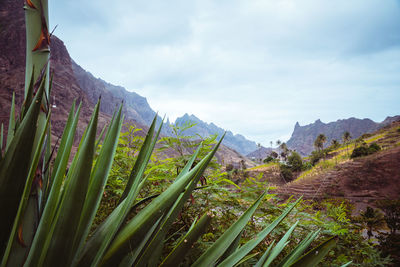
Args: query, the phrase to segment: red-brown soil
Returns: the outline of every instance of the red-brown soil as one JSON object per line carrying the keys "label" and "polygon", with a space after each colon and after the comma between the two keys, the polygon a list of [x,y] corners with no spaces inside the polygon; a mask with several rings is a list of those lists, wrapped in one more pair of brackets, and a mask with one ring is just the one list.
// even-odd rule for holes
{"label": "red-brown soil", "polygon": [[[377,201],[385,199],[400,199],[400,146],[397,145],[400,139],[400,133],[396,130],[400,125],[399,123],[394,123],[389,131],[383,139],[378,142],[385,149],[377,153],[371,155],[350,160],[340,164],[330,171],[323,173],[312,179],[305,179],[286,184],[274,191],[280,197],[286,198],[292,195],[298,197],[302,195],[306,199],[329,199],[333,198],[346,199],[355,205],[355,213],[367,206],[375,206]],[[388,131],[388,129],[384,129],[378,132]]]}

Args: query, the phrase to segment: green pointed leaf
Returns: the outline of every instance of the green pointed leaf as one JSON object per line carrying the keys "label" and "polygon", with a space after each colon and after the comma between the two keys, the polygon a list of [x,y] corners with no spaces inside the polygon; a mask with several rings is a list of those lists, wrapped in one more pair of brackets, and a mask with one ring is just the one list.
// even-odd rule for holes
{"label": "green pointed leaf", "polygon": [[[2,259],[1,266],[7,266],[8,258],[10,254],[12,246],[16,237],[18,227],[20,226],[22,217],[24,213],[27,206],[30,195],[32,184],[34,180],[40,157],[42,153],[44,140],[46,135],[47,129],[49,127],[50,117],[50,112],[49,114],[46,123],[45,127],[41,135],[39,145],[36,149],[34,154],[33,161],[30,167],[28,178],[26,182],[22,196],[21,201],[18,208],[17,214],[14,221],[12,230],[9,239],[7,243],[7,247]],[[35,222],[32,222],[32,226],[36,224]]]}
{"label": "green pointed leaf", "polygon": [[[127,196],[97,229],[93,235],[86,244],[84,249],[78,257],[78,266],[86,266],[90,264],[98,265],[102,259],[105,252],[114,238],[115,235],[120,228],[121,224],[123,223],[139,192],[141,181],[156,142],[161,130],[162,124],[160,126],[155,138],[153,138],[155,127],[155,118],[147,134],[144,142],[142,146],[135,164],[133,168],[137,168],[137,171],[132,170],[130,179],[131,181],[131,188]],[[144,163],[139,166],[138,161],[142,162]]]}
{"label": "green pointed leaf", "polygon": [[318,246],[311,250],[306,254],[295,262],[292,266],[294,267],[309,266],[309,267],[316,266],[328,253],[332,248],[336,246],[336,237],[332,237],[318,245]]}
{"label": "green pointed leaf", "polygon": [[292,265],[302,254],[310,245],[315,239],[319,233],[320,231],[319,229],[318,231],[312,232],[308,234],[304,240],[300,242],[298,246],[297,246],[280,262],[278,266],[282,266],[287,267]]}
{"label": "green pointed leaf", "polygon": [[229,257],[219,264],[219,266],[232,266],[237,263],[240,259],[244,257],[253,249],[273,231],[281,222],[293,209],[301,200],[301,198],[300,197],[297,201],[292,204],[273,222],[265,228],[259,233],[257,234],[256,238],[253,239],[249,241],[231,255]]}
{"label": "green pointed leaf", "polygon": [[219,262],[222,262],[228,257],[236,251],[239,247],[242,234],[244,230],[242,230],[242,231],[230,245],[221,257],[220,256]]}
{"label": "green pointed leaf", "polygon": [[241,260],[236,264],[235,263],[234,267],[238,266],[242,266],[242,264],[253,258],[259,254],[259,252],[254,252],[256,253],[250,254],[248,255]]}
{"label": "green pointed leaf", "polygon": [[351,261],[347,263],[341,266],[342,267],[347,267],[348,266],[353,262]]}
{"label": "green pointed leaf", "polygon": [[137,180],[138,174],[141,170],[143,166],[147,166],[147,163],[149,159],[153,149],[149,148],[154,147],[155,143],[155,142],[151,141],[153,140],[154,130],[156,125],[157,115],[156,115],[154,119],[146,136],[145,140],[143,144],[131,173],[125,189],[120,199],[119,203],[120,203],[128,196],[129,192],[131,192],[132,187],[135,187],[140,180],[139,181]]}
{"label": "green pointed leaf", "polygon": [[289,242],[287,241],[289,238],[291,234],[297,225],[298,223],[298,221],[293,225],[291,227],[285,234],[277,244],[272,250],[269,256],[263,265],[263,267],[268,267],[273,261],[281,252],[286,246]]}
{"label": "green pointed leaf", "polygon": [[179,264],[185,256],[192,246],[202,234],[203,234],[210,223],[212,217],[206,214],[201,217],[201,218],[188,232],[180,241],[174,248],[170,254],[163,261],[160,266],[178,266]]}
{"label": "green pointed leaf", "polygon": [[262,267],[264,263],[269,255],[272,248],[275,242],[275,240],[273,240],[273,241],[269,246],[262,256],[254,267]]}
{"label": "green pointed leaf", "polygon": [[27,77],[26,75],[25,86],[25,96],[23,104],[21,108],[20,122],[22,120],[26,114],[31,103],[33,98],[34,84],[35,83],[33,73],[35,72],[34,67],[32,67],[32,71],[29,79],[29,84],[26,82],[28,82]]}
{"label": "green pointed leaf", "polygon": [[11,107],[10,114],[8,130],[7,137],[6,150],[7,150],[14,136],[15,126],[15,92],[13,92]]}
{"label": "green pointed leaf", "polygon": [[[98,116],[100,103],[97,103],[90,122],[86,130],[86,134],[81,142],[81,146],[74,158],[76,165],[70,167],[67,177],[62,198],[61,197],[57,215],[59,215],[53,219],[54,231],[49,237],[51,240],[44,262],[45,266],[70,266],[73,258],[73,246],[75,238],[75,234],[79,224],[89,186],[91,172],[94,155],[94,150],[96,138]],[[60,257],[64,259],[62,262],[59,261]]]}
{"label": "green pointed leaf", "polygon": [[12,141],[0,164],[0,208],[2,212],[2,219],[0,223],[2,231],[0,231],[0,255],[3,254],[9,235],[12,229],[13,222],[16,215],[23,191],[31,162],[30,162],[33,151],[33,146],[36,130],[36,123],[38,119],[43,92],[44,89],[42,85],[38,91],[34,100],[20,126],[16,132]]}
{"label": "green pointed leaf", "polygon": [[90,182],[82,213],[78,227],[75,234],[75,239],[73,247],[73,251],[75,252],[82,247],[87,238],[91,226],[94,219],[102,197],[108,176],[112,164],[119,138],[120,131],[122,126],[123,118],[121,118],[122,114],[122,105],[121,105],[114,119],[112,120],[108,131],[99,155],[90,177]]}
{"label": "green pointed leaf", "polygon": [[103,264],[118,264],[123,256],[126,254],[129,249],[135,249],[135,245],[146,233],[148,229],[165,211],[169,207],[173,204],[187,185],[189,183],[193,180],[198,179],[202,174],[211,160],[219,146],[221,141],[220,141],[208,155],[204,158],[198,164],[179,180],[174,182],[171,186],[142,210],[118,233],[104,257]]}
{"label": "green pointed leaf", "polygon": [[[51,142],[52,138],[51,129],[51,125],[49,125],[47,132],[46,142],[45,144],[46,146],[45,151],[44,160],[42,168],[42,177],[43,181],[42,188],[43,194],[41,203],[39,207],[40,214],[44,213],[43,212],[43,208],[46,202],[48,194],[49,189],[50,177],[51,173],[50,172],[50,168],[52,156],[52,144]],[[55,146],[54,149],[55,151]]]}
{"label": "green pointed leaf", "polygon": [[134,262],[137,257],[138,257],[139,253],[143,250],[144,246],[148,243],[148,241],[155,231],[159,225],[161,218],[150,228],[145,237],[140,241],[140,245],[134,250],[129,252],[128,255],[126,255],[119,266],[120,267],[129,267],[134,266]]}
{"label": "green pointed leaf", "polygon": [[223,255],[225,251],[241,232],[253,214],[264,197],[266,193],[264,192],[246,211],[231,227],[227,229],[217,241],[202,254],[192,266],[211,266],[216,263],[219,258]]}
{"label": "green pointed leaf", "polygon": [[66,126],[65,126],[62,138],[54,165],[52,178],[45,192],[49,191],[47,199],[30,251],[25,266],[38,266],[41,258],[43,259],[47,252],[45,244],[49,237],[49,231],[55,217],[61,195],[61,190],[73,142],[79,117],[81,105],[79,106],[75,116],[73,115],[74,111],[74,105],[73,103],[68,119]]}
{"label": "green pointed leaf", "polygon": [[[152,239],[150,243],[140,257],[140,260],[136,263],[139,265],[143,264],[147,264],[149,260],[154,261],[158,263],[160,255],[162,251],[163,246],[165,237],[171,226],[175,221],[188,198],[189,198],[197,183],[199,179],[194,179],[185,190],[185,192],[181,194],[177,200],[166,215],[161,223],[161,226],[156,235]],[[202,144],[200,144],[196,151],[175,180],[176,182],[189,172],[190,167],[192,166],[200,151],[202,147]]]}
{"label": "green pointed leaf", "polygon": [[75,112],[75,101],[73,101],[68,117],[60,142],[57,155],[54,162],[53,167],[53,173],[50,180],[55,180],[60,164],[64,161],[69,159],[70,149],[73,144],[73,138],[75,135],[76,127],[78,120],[77,120],[79,116],[80,112],[81,105],[80,104],[76,113]]}
{"label": "green pointed leaf", "polygon": [[104,134],[107,128],[107,123],[103,128],[99,135],[98,139],[96,141],[96,146],[95,144],[96,149],[98,148],[100,144]]}

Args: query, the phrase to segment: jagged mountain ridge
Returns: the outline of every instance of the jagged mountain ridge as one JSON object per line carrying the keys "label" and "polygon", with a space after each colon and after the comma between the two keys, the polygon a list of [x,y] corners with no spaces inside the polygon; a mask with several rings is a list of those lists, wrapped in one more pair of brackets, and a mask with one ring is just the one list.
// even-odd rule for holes
{"label": "jagged mountain ridge", "polygon": [[[196,125],[186,130],[184,134],[190,135],[194,135],[198,134],[203,137],[205,137],[216,134],[221,137],[225,131],[224,129],[217,126],[213,123],[207,123],[193,115],[186,114],[181,117],[177,118],[174,125],[180,126],[187,122],[191,122],[196,123]],[[246,155],[254,151],[258,148],[256,143],[247,139],[243,136],[239,134],[234,135],[231,131],[227,131],[224,139],[222,143],[227,146],[235,150],[243,155]]]}
{"label": "jagged mountain ridge", "polygon": [[304,156],[309,155],[314,149],[313,145],[316,138],[319,134],[324,134],[327,139],[326,146],[328,146],[332,139],[342,140],[343,133],[347,131],[351,134],[352,138],[356,138],[365,133],[371,133],[389,124],[394,121],[400,120],[400,116],[396,116],[392,117],[388,117],[383,121],[379,123],[375,122],[370,119],[358,119],[353,117],[348,119],[342,119],[334,122],[324,123],[319,119],[310,124],[302,126],[297,122],[295,125],[291,138],[286,142],[289,149],[295,150]]}
{"label": "jagged mountain ridge", "polygon": [[[52,131],[55,138],[61,135],[71,106],[74,100],[82,103],[82,107],[77,132],[76,142],[82,134],[89,120],[98,97],[102,96],[102,103],[99,118],[99,131],[109,120],[115,107],[124,99],[125,106],[123,111],[127,119],[144,130],[143,135],[147,128],[156,113],[151,108],[145,98],[133,92],[130,92],[119,86],[115,86],[95,77],[75,63],[69,54],[67,49],[62,41],[52,34],[50,47],[51,51],[50,63],[51,71],[54,75],[52,89],[51,104],[57,106],[52,109]],[[24,2],[20,0],[3,0],[0,5],[0,121],[4,126],[4,133],[7,134],[8,119],[12,95],[15,91],[17,112],[23,101],[24,96],[25,64],[25,23],[23,6]],[[242,160],[247,160],[241,155],[229,148],[222,146],[217,153],[217,158],[225,164],[236,163]],[[169,120],[167,121],[162,134],[171,133]]]}
{"label": "jagged mountain ridge", "polygon": [[[103,102],[108,104],[102,106],[99,110],[111,116],[115,106],[119,105],[124,100],[123,112],[127,118],[144,125],[149,126],[157,113],[149,105],[146,98],[134,92],[126,90],[124,87],[111,84],[99,78],[94,77],[91,73],[85,70],[74,61],[72,59],[72,69],[77,81],[82,89],[85,91],[89,99],[92,103],[96,103],[99,97],[101,96]],[[166,123],[167,126],[162,128],[162,133],[169,136],[172,132],[169,126],[169,120]],[[162,120],[158,115],[158,123]]]}

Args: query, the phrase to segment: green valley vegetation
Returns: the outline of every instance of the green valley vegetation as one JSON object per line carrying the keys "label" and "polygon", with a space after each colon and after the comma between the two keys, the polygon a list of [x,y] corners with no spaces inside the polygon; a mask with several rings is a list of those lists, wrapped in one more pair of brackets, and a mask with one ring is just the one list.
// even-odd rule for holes
{"label": "green valley vegetation", "polygon": [[[27,39],[25,98],[17,119],[15,99],[12,100],[7,137],[1,134],[0,161],[0,199],[2,214],[0,241],[1,266],[176,266],[180,264],[196,266],[276,265],[285,266],[314,266],[325,259],[341,264],[349,262],[353,258],[333,255],[341,230],[324,231],[322,225],[315,224],[311,226],[308,218],[302,214],[301,198],[281,204],[268,202],[272,197],[265,192],[268,186],[249,178],[241,190],[230,181],[217,165],[211,162],[224,136],[216,144],[215,137],[195,144],[184,141],[178,131],[175,137],[162,139],[157,146],[162,123],[156,128],[157,116],[153,121],[145,137],[137,138],[134,133],[139,129],[127,124],[126,131],[120,135],[123,123],[122,104],[115,112],[107,128],[97,135],[101,101],[99,99],[74,155],[72,150],[77,129],[81,105],[73,104],[58,144],[58,149],[54,149],[51,131],[51,106],[49,102],[51,89],[51,78],[49,74],[50,36],[48,24],[47,0],[30,0],[25,3]],[[158,145],[177,150],[178,157],[162,159],[153,154]],[[190,150],[190,157],[184,152],[183,147]]]}

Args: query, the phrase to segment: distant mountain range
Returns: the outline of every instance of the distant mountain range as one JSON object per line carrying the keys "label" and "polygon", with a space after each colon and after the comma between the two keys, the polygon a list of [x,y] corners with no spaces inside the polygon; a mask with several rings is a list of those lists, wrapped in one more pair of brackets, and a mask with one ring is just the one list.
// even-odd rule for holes
{"label": "distant mountain range", "polygon": [[327,139],[326,146],[329,146],[332,139],[342,140],[343,133],[347,131],[351,134],[352,138],[356,138],[365,133],[369,133],[387,125],[394,121],[400,120],[400,116],[396,116],[392,117],[388,117],[383,121],[379,123],[375,122],[370,119],[361,119],[353,118],[338,120],[334,122],[324,123],[319,119],[312,123],[301,127],[298,121],[295,125],[291,138],[286,142],[289,149],[295,150],[304,156],[310,154],[314,149],[313,145],[316,138],[319,134],[324,134]]}
{"label": "distant mountain range", "polygon": [[[216,134],[221,137],[226,130],[221,128],[217,126],[213,123],[207,123],[201,120],[194,115],[190,115],[186,113],[185,115],[176,119],[175,124],[176,125],[180,126],[188,122],[192,122],[196,124],[196,125],[186,130],[184,134],[190,135],[194,135],[198,134],[203,137],[205,137]],[[222,143],[227,146],[235,150],[243,155],[247,155],[249,153],[254,151],[258,148],[256,143],[247,139],[243,136],[239,134],[234,135],[231,131],[227,131],[224,139]]]}
{"label": "distant mountain range", "polygon": [[[94,106],[101,95],[99,128],[103,127],[110,119],[115,108],[123,101],[124,103],[123,111],[125,118],[146,131],[156,113],[149,105],[145,98],[120,86],[113,85],[101,79],[95,77],[89,72],[80,67],[70,56],[63,42],[52,34],[50,47],[51,51],[50,66],[54,75],[51,102],[55,107],[52,112],[52,132],[58,137],[62,132],[66,118],[72,103],[75,100],[82,103],[81,119],[78,126],[78,136],[82,134],[85,126],[89,119]],[[24,93],[25,49],[25,23],[23,6],[24,0],[3,0],[0,7],[0,123],[4,124],[6,133],[8,124],[8,115],[10,108],[12,93],[15,92],[17,107],[22,104]],[[257,148],[255,143],[247,140],[241,135],[234,135],[228,131],[224,143],[232,149],[220,149],[227,155],[216,155],[228,163],[232,160],[243,160],[233,149],[242,154]],[[221,136],[224,130],[210,123],[207,134],[204,129],[200,132],[205,136],[216,133]],[[170,123],[168,120],[162,130],[162,135],[172,135]],[[202,126],[207,126],[207,123],[198,123],[197,130]],[[198,118],[195,122],[201,122]]]}
{"label": "distant mountain range", "polygon": [[[151,108],[145,98],[120,86],[115,86],[95,77],[90,73],[86,71],[71,59],[63,42],[54,35],[51,38],[51,57],[50,62],[51,70],[54,74],[51,103],[57,106],[53,109],[52,118],[52,129],[55,135],[59,136],[63,129],[66,117],[74,99],[82,103],[81,119],[78,126],[78,135],[82,135],[84,127],[89,120],[94,105],[101,95],[102,100],[101,111],[99,121],[99,127],[105,125],[110,118],[115,107],[124,101],[124,112],[126,119],[134,123],[145,131],[156,114]],[[3,0],[0,7],[0,121],[7,131],[9,110],[13,91],[15,92],[17,107],[22,104],[24,92],[25,52],[25,26],[23,4],[24,0]],[[363,120],[352,118],[324,124],[319,120],[312,124],[301,126],[297,123],[291,138],[287,143],[288,147],[297,151],[304,155],[309,154],[313,149],[313,142],[318,134],[323,133],[327,136],[328,142],[335,138],[340,140],[344,131],[349,131],[354,138],[366,132],[371,132],[400,117],[389,117],[379,124],[368,119]],[[242,154],[250,157],[261,158],[269,153],[267,148],[258,149],[257,145],[254,141],[247,140],[244,136],[227,131],[223,144]],[[187,131],[187,135],[197,134],[205,137],[213,134],[221,135],[226,131],[212,123],[207,123],[192,115],[186,114],[182,117],[177,119],[175,123],[180,125],[188,121],[192,121],[198,124]],[[168,120],[162,134],[171,136],[170,124]]]}

